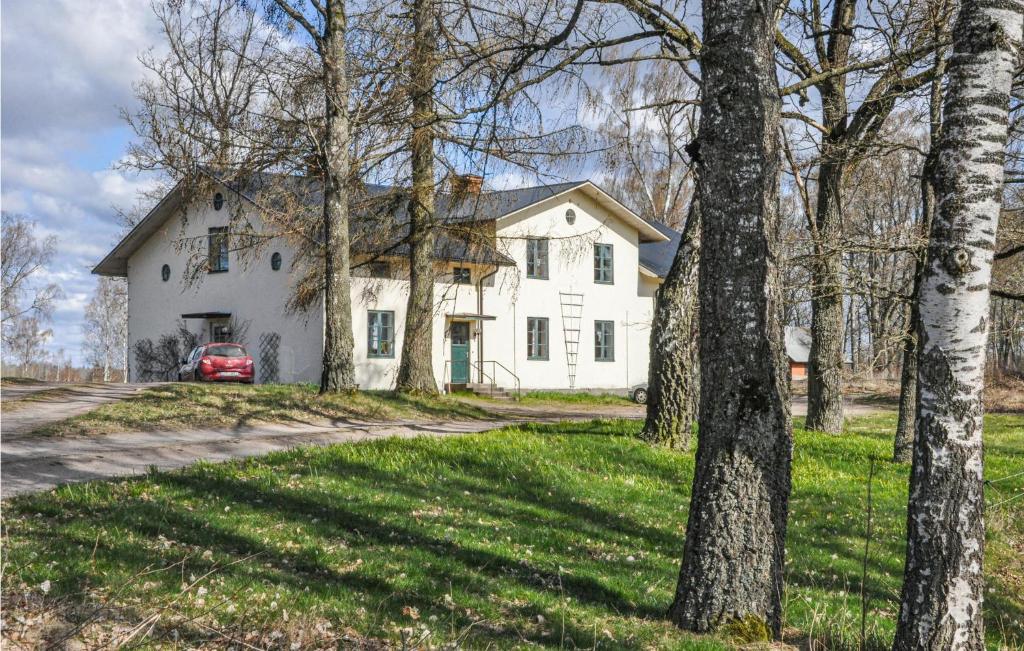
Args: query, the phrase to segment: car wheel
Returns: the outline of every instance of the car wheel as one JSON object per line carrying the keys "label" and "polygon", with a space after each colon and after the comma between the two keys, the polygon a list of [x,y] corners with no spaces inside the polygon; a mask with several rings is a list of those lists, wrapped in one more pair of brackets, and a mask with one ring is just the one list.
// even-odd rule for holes
{"label": "car wheel", "polygon": [[647,388],[636,388],[633,393],[633,399],[636,403],[641,404],[646,404],[648,396]]}

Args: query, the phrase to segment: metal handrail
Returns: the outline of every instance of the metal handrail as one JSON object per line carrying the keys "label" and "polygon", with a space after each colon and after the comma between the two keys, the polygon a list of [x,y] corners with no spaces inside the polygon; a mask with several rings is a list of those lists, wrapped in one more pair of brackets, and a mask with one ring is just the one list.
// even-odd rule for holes
{"label": "metal handrail", "polygon": [[496,368],[499,367],[503,369],[514,380],[515,384],[516,397],[517,399],[521,398],[521,383],[519,377],[504,365],[496,360],[485,360],[484,363],[490,362],[492,365],[492,371],[494,376],[496,376]]}
{"label": "metal handrail", "polygon": [[[497,387],[496,376],[498,366],[507,373],[515,382],[515,393],[517,399],[521,398],[521,382],[519,377],[504,365],[496,360],[483,360],[481,364],[468,359],[468,363],[471,370],[476,370],[481,376],[487,380],[492,390]],[[445,360],[444,368],[442,378],[442,386],[450,386],[450,376],[451,360]],[[482,366],[488,363],[492,364],[492,373],[488,375]]]}

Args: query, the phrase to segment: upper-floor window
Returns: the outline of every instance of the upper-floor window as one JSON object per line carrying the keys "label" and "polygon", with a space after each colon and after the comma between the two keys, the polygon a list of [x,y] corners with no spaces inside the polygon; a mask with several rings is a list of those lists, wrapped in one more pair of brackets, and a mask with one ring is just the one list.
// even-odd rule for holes
{"label": "upper-floor window", "polygon": [[385,261],[372,261],[368,265],[369,276],[373,278],[391,278],[391,268],[389,263]]}
{"label": "upper-floor window", "polygon": [[280,270],[282,263],[282,257],[280,252],[274,252],[271,257],[271,267],[274,272]]}
{"label": "upper-floor window", "polygon": [[164,264],[161,269],[161,277],[164,282],[169,280],[171,273],[170,265]]}
{"label": "upper-floor window", "polygon": [[527,251],[526,269],[528,278],[545,279],[549,279],[548,262],[548,239],[532,238],[526,241]]}
{"label": "upper-floor window", "polygon": [[214,196],[213,201],[213,205],[214,209],[219,211],[223,206],[224,202],[224,198],[222,194],[218,192]]}
{"label": "upper-floor window", "polygon": [[597,320],[595,322],[595,361],[614,361],[614,322]]}
{"label": "upper-floor window", "polygon": [[453,283],[458,284],[471,284],[471,273],[470,268],[464,267],[453,267]]}
{"label": "upper-floor window", "polygon": [[370,310],[368,314],[368,357],[394,357],[394,339],[395,335],[394,324],[394,311],[376,311]]}
{"label": "upper-floor window", "polygon": [[594,283],[611,284],[614,282],[613,265],[613,246],[610,244],[594,244]]}
{"label": "upper-floor window", "polygon": [[527,317],[527,335],[528,359],[537,360],[545,360],[549,359],[549,319],[541,317]]}
{"label": "upper-floor window", "polygon": [[223,272],[228,271],[228,229],[224,227],[209,228],[208,242],[209,252],[209,271],[214,272]]}

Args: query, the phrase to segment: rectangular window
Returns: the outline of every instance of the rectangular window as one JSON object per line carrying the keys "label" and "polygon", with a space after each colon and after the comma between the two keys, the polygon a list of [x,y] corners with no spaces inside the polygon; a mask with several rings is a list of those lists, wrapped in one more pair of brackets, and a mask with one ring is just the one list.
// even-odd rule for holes
{"label": "rectangular window", "polygon": [[612,284],[614,280],[613,271],[613,247],[609,244],[594,244],[594,279],[595,283]]}
{"label": "rectangular window", "polygon": [[211,323],[211,341],[217,343],[230,342],[232,333],[230,329],[230,324],[226,323]]}
{"label": "rectangular window", "polygon": [[225,227],[215,227],[208,230],[208,245],[209,267],[209,272],[224,272],[228,271],[228,229]]}
{"label": "rectangular window", "polygon": [[389,262],[375,261],[368,264],[369,275],[373,278],[391,278],[391,270]]}
{"label": "rectangular window", "polygon": [[548,239],[531,238],[526,241],[527,247],[527,261],[526,265],[528,278],[543,279],[549,279],[548,266]]}
{"label": "rectangular window", "polygon": [[455,267],[453,270],[453,283],[458,284],[471,284],[471,272],[469,268],[461,267]]}
{"label": "rectangular window", "polygon": [[595,361],[614,361],[614,321],[595,321]]}
{"label": "rectangular window", "polygon": [[368,311],[368,357],[377,357],[394,358],[394,311]]}
{"label": "rectangular window", "polygon": [[533,317],[527,317],[527,335],[528,359],[537,360],[545,360],[549,359],[549,329],[548,325],[549,321],[547,318]]}

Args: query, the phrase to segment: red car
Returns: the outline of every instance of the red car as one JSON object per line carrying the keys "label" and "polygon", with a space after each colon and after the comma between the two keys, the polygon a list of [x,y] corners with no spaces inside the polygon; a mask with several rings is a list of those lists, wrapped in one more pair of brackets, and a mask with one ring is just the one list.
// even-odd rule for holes
{"label": "red car", "polygon": [[178,374],[178,381],[232,381],[253,384],[255,375],[254,361],[241,344],[231,343],[209,343],[194,348],[187,357],[183,358]]}

